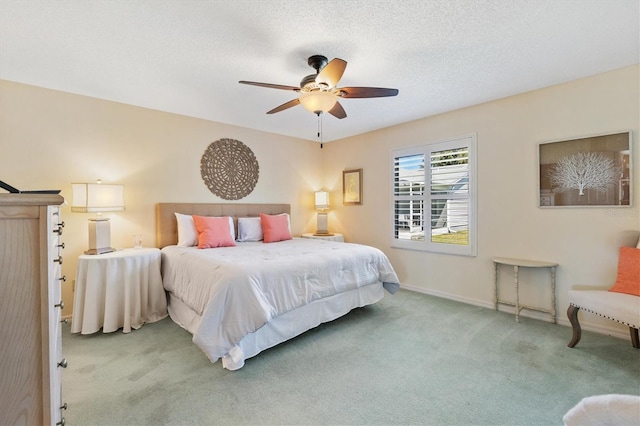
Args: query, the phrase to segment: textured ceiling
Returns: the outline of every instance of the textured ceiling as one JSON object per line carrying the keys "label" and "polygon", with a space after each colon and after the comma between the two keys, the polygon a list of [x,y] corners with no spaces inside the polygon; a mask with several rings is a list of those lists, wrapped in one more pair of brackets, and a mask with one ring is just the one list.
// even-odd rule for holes
{"label": "textured ceiling", "polygon": [[390,98],[341,100],[348,118],[339,120],[327,114],[323,118],[323,141],[330,141],[627,66],[640,62],[640,2],[636,0],[395,0],[281,1],[105,0],[0,0],[0,78],[8,80],[317,141],[317,117],[299,106],[268,116],[265,112],[296,97],[294,92],[241,85],[239,79],[295,86],[314,70],[307,65],[307,57],[316,53],[349,62],[339,86],[369,86],[398,88],[399,96]]}

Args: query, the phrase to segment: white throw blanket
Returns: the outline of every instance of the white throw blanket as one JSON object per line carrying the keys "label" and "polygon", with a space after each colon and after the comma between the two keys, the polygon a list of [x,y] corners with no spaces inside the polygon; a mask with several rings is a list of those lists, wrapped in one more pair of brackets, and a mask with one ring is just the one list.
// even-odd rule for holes
{"label": "white throw blanket", "polygon": [[235,247],[200,250],[193,248],[171,246],[163,248],[163,280],[165,288],[203,318],[193,340],[208,356],[212,362],[227,354],[244,336],[257,330],[273,318],[322,298],[370,285],[383,285],[392,293],[399,287],[399,280],[386,256],[378,249],[363,245],[306,239],[294,239],[276,243],[240,243]]}
{"label": "white throw blanket", "polygon": [[640,396],[616,394],[608,394],[587,397],[583,399],[563,416],[563,421],[566,426],[613,426],[640,425]]}

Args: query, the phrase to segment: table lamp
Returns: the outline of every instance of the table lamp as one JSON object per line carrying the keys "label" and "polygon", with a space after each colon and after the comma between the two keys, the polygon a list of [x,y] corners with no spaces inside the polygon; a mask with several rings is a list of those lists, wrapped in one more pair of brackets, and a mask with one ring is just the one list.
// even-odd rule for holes
{"label": "table lamp", "polygon": [[313,234],[316,236],[330,236],[334,234],[328,233],[328,216],[325,210],[329,208],[329,193],[323,190],[315,191],[315,208],[320,211],[317,215],[317,231]]}
{"label": "table lamp", "polygon": [[88,183],[72,183],[72,188],[73,200],[71,208],[71,212],[97,213],[97,217],[89,219],[89,249],[84,253],[93,255],[111,252],[115,250],[110,244],[110,222],[109,218],[101,216],[103,212],[121,211],[125,209],[124,204],[124,189],[123,185],[111,184],[103,184],[99,179],[96,184]]}

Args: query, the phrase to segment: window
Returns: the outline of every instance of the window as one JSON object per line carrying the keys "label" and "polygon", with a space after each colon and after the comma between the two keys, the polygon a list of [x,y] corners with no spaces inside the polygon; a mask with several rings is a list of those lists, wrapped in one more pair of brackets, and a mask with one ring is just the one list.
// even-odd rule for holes
{"label": "window", "polygon": [[392,151],[392,198],[393,202],[392,235],[392,247],[429,251],[472,256],[476,256],[476,134],[420,146]]}

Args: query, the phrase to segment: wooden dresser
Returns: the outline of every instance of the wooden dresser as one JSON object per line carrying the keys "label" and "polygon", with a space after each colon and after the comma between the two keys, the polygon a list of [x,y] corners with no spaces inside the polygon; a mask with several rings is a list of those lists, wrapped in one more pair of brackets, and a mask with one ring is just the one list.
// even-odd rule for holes
{"label": "wooden dresser", "polygon": [[60,216],[60,206],[64,200],[60,195],[33,194],[0,194],[0,425],[64,424],[63,412],[66,407],[61,398],[61,374],[67,363],[62,356],[61,339],[61,286],[64,279],[61,275],[62,249],[61,235],[64,225]]}

